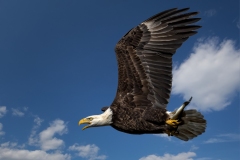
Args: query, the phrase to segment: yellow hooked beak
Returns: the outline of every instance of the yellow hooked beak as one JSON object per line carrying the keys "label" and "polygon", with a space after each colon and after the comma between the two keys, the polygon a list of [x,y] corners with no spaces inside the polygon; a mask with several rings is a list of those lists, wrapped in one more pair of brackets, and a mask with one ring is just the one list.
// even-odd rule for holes
{"label": "yellow hooked beak", "polygon": [[[85,118],[81,119],[78,123],[78,125],[85,124],[91,124],[90,119]],[[84,127],[81,129],[83,130],[89,127],[89,125],[88,125]]]}

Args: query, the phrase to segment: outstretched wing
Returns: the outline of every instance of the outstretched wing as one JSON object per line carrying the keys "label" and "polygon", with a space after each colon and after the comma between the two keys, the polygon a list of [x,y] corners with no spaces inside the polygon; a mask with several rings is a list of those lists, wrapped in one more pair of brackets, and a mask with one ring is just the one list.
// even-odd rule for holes
{"label": "outstretched wing", "polygon": [[119,106],[137,107],[146,106],[153,107],[151,106],[165,108],[168,103],[170,95],[172,83],[172,56],[181,45],[185,41],[192,35],[197,34],[195,30],[201,27],[200,26],[194,25],[190,25],[200,20],[200,18],[190,18],[198,13],[197,12],[181,13],[189,9],[187,8],[179,10],[175,8],[157,14],[143,22],[128,32],[117,44],[115,50],[118,63],[118,83],[117,94],[111,106]]}

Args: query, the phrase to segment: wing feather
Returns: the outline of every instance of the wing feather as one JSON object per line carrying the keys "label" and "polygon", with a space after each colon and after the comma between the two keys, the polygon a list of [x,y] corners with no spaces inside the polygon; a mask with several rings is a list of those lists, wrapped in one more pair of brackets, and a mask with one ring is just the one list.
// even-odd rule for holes
{"label": "wing feather", "polygon": [[188,10],[188,8],[180,9],[174,8],[157,14],[151,17],[134,28],[129,31],[117,44],[115,48],[118,64],[118,85],[116,97],[111,106],[126,106],[135,108],[136,107],[146,106],[151,107],[159,107],[166,108],[170,95],[172,83],[172,56],[181,45],[191,36],[197,33],[196,30],[200,28],[200,26],[192,24],[200,20],[200,18],[190,18],[199,13],[196,12],[182,13]]}

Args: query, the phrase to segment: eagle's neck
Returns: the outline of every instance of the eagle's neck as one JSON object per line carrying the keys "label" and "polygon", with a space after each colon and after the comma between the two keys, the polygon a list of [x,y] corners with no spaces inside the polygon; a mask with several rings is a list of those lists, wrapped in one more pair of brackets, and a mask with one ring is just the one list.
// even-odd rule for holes
{"label": "eagle's neck", "polygon": [[104,123],[104,125],[108,125],[112,124],[112,117],[113,113],[110,107],[105,111],[105,112],[101,114],[102,119]]}

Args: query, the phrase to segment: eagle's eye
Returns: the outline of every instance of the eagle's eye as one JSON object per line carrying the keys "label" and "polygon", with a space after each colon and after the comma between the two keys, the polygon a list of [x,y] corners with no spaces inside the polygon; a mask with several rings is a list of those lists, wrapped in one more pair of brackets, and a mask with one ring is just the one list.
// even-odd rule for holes
{"label": "eagle's eye", "polygon": [[91,117],[87,118],[89,121],[92,121],[93,119],[94,118]]}

